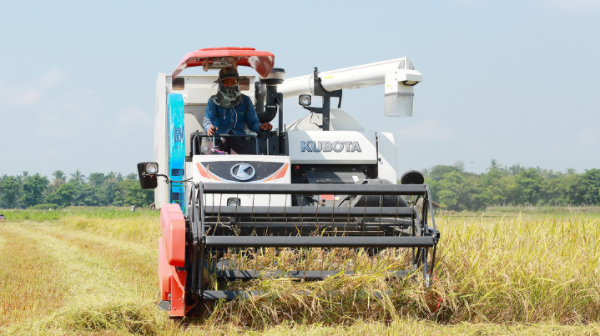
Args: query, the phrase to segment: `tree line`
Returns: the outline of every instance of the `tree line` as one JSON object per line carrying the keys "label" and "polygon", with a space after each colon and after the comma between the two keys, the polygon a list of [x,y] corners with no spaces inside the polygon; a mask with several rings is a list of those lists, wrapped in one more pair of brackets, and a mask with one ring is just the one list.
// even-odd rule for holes
{"label": "tree line", "polygon": [[[422,171],[430,188],[432,199],[446,209],[458,211],[466,210],[479,211],[491,206],[542,205],[600,205],[600,169],[591,169],[579,174],[573,169],[566,169],[563,173],[540,168],[524,167],[519,165],[503,166],[492,160],[490,167],[482,174],[464,172],[464,163],[458,162],[451,166],[439,165]],[[0,208],[26,208],[50,205],[61,206],[149,206],[154,200],[153,190],[144,190],[140,187],[137,174],[133,173],[125,176],[119,173],[93,173],[86,177],[78,169],[68,177],[63,171],[57,170],[52,175],[52,180],[39,174],[31,175],[26,172],[16,176],[4,175],[0,177]]]}
{"label": "tree line", "polygon": [[492,160],[490,165],[486,172],[479,174],[464,171],[464,163],[459,161],[452,166],[440,165],[422,171],[429,186],[432,194],[432,199],[448,210],[460,211],[465,210],[479,211],[491,206],[511,206],[530,205],[539,206],[570,205],[574,206],[587,205],[600,205],[600,169],[591,169],[579,174],[573,169],[567,169],[563,172],[557,172],[537,167],[524,167],[519,165],[505,166],[500,165],[496,160]]}
{"label": "tree line", "polygon": [[0,177],[0,209],[40,207],[38,208],[73,206],[149,206],[154,200],[153,190],[143,190],[140,186],[137,174],[133,173],[125,176],[119,173],[111,172],[107,174],[101,173],[93,173],[86,177],[78,170],[68,176],[59,169],[52,174],[52,180],[39,174],[31,175],[25,171],[20,175],[14,176],[4,175]]}

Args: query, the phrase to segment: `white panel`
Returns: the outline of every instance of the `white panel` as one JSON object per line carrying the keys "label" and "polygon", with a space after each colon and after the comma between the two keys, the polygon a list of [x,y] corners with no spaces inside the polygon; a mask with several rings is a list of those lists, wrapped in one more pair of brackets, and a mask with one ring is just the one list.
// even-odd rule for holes
{"label": "white panel", "polygon": [[376,137],[374,132],[340,131],[288,131],[289,143],[289,151],[292,164],[375,164],[377,160]]}
{"label": "white panel", "polygon": [[[186,207],[186,211],[185,215],[188,215],[190,210],[190,205],[189,207],[190,199],[190,189],[194,187],[194,185],[190,183],[184,183],[184,194]],[[184,175],[183,179],[185,180],[193,176],[193,163],[191,162],[185,162],[184,167],[185,167],[184,171]]]}
{"label": "white panel", "polygon": [[[168,155],[167,118],[167,110],[166,97],[167,93],[166,80],[166,75],[162,73],[158,75],[156,86],[155,124],[154,135],[154,159],[159,165],[159,172],[165,174],[168,170]],[[162,178],[159,178],[158,186],[155,190],[155,203],[157,210],[164,204],[168,204],[168,190],[167,185]]]}
{"label": "white panel", "polygon": [[[205,178],[201,176],[196,165],[199,162],[208,163],[206,162],[247,161],[278,162],[290,164],[290,158],[286,156],[247,155],[195,155],[193,158],[193,183],[203,182],[201,183],[217,183],[246,184],[250,183],[287,184],[291,184],[291,166],[289,166],[284,177],[276,180],[265,182],[251,182],[217,181]],[[228,198],[233,197],[240,198],[241,206],[269,206],[287,206],[291,205],[291,195],[260,195],[238,194],[216,194],[215,196],[206,194],[205,205],[212,205],[217,206],[221,205],[225,206]]]}
{"label": "white panel", "polygon": [[[395,59],[334,70],[320,72],[321,85],[328,91],[332,91],[340,89],[354,89],[384,84],[386,75],[391,73],[394,74],[398,82],[406,80],[422,81],[422,75],[411,67],[406,65],[410,64],[408,57]],[[282,84],[278,85],[278,91],[284,94],[284,98],[295,97],[302,94],[314,94],[314,74],[286,79]]]}
{"label": "white panel", "polygon": [[205,133],[202,125],[205,113],[206,105],[184,105],[185,139],[185,152],[187,157],[191,152],[191,134],[195,133],[196,131],[200,131],[200,133]]}
{"label": "white panel", "polygon": [[385,179],[389,181],[393,184],[397,184],[397,158],[395,141],[393,135],[390,133],[377,133],[378,137],[378,148],[379,154],[378,177],[381,179]]}

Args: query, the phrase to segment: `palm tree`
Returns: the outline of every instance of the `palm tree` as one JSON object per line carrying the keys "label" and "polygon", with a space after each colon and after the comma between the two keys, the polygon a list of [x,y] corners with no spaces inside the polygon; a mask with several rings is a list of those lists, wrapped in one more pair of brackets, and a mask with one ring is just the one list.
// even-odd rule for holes
{"label": "palm tree", "polygon": [[29,171],[24,171],[23,170],[22,175],[17,176],[18,179],[21,184],[29,177],[28,172]]}
{"label": "palm tree", "polygon": [[108,181],[112,182],[116,182],[116,173],[114,172],[109,172],[107,175],[105,180]]}
{"label": "palm tree", "polygon": [[53,184],[61,183],[64,183],[66,179],[66,176],[64,172],[60,170],[58,170],[54,172],[53,171],[52,175],[54,178]]}
{"label": "palm tree", "polygon": [[71,181],[75,181],[77,184],[85,182],[85,177],[78,169],[73,173],[71,175]]}
{"label": "palm tree", "polygon": [[503,165],[498,164],[497,160],[493,159],[491,161],[490,167],[487,169],[492,170],[500,170],[502,166]]}

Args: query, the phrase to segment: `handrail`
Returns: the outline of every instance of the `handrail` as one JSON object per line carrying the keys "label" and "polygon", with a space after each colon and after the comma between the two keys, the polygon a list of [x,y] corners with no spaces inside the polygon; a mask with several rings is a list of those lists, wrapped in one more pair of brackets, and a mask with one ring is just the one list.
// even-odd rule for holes
{"label": "handrail", "polygon": [[201,138],[212,138],[213,146],[214,147],[215,138],[220,137],[220,138],[227,137],[249,137],[253,139],[255,144],[255,154],[253,155],[258,155],[259,151],[259,145],[257,135],[251,134],[217,134],[211,136],[207,134],[202,134],[197,131],[192,136],[192,155],[198,155],[195,153],[200,153],[200,151],[197,151],[197,147],[201,147]]}

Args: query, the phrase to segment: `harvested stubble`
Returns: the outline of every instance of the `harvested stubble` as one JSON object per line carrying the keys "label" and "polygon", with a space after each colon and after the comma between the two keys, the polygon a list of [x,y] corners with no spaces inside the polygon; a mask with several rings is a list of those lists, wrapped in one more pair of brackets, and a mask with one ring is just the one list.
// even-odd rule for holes
{"label": "harvested stubble", "polygon": [[[224,286],[271,292],[272,294],[239,301],[215,303],[203,316],[174,323],[155,307],[158,296],[156,273],[156,243],[158,235],[158,218],[143,215],[122,220],[81,216],[67,216],[54,223],[5,223],[0,226],[0,248],[5,250],[11,241],[20,240],[20,251],[45,251],[45,258],[38,263],[48,272],[41,272],[34,267],[25,267],[18,278],[8,274],[22,263],[37,264],[36,259],[15,253],[9,258],[2,255],[0,274],[0,308],[9,317],[0,320],[0,330],[11,333],[153,333],[260,332],[298,334],[386,333],[395,334],[464,333],[509,334],[513,333],[564,334],[598,333],[600,301],[599,259],[600,255],[600,219],[579,215],[566,218],[540,217],[484,218],[441,218],[438,222],[442,235],[436,281],[432,289],[427,290],[419,280],[385,281],[385,272],[406,263],[406,255],[392,251],[369,258],[367,253],[339,249],[333,251],[313,250],[304,254],[289,250],[276,255],[270,250],[263,250],[252,258],[245,254],[233,255],[238,263],[258,264],[263,269],[287,270],[340,268],[362,272],[354,276],[338,276],[314,283],[275,279],[229,284]],[[17,287],[39,289],[31,293],[45,293],[51,280],[51,288],[65,292],[57,297],[51,290],[44,295],[30,295],[28,308],[11,306],[12,294]],[[441,300],[439,311],[433,312],[429,309],[437,306],[439,296]],[[16,309],[30,309],[30,313],[12,313]],[[53,274],[52,269],[61,269],[60,274]]]}

